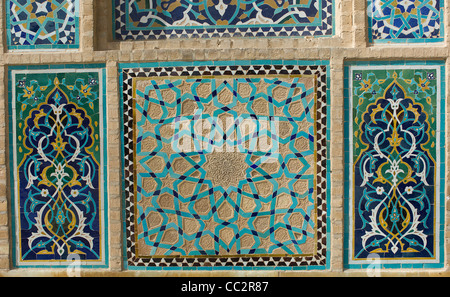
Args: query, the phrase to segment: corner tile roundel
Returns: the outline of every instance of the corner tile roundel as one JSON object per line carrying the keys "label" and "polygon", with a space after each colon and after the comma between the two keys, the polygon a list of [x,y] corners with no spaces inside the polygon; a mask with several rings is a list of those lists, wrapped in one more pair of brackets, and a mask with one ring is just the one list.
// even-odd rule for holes
{"label": "corner tile roundel", "polygon": [[226,65],[159,65],[121,66],[123,117],[123,147],[126,265],[128,269],[142,269],[226,267],[232,269],[242,265],[248,270],[257,267],[327,267],[327,133],[326,126],[328,79],[326,64],[270,64],[236,65],[231,62]]}
{"label": "corner tile roundel", "polygon": [[23,67],[13,67],[10,71],[10,117],[12,158],[11,163],[11,175],[15,185],[12,190],[14,222],[14,264],[18,267],[69,266],[73,259],[83,266],[104,267],[107,262],[106,229],[106,175],[104,155],[106,140],[103,132],[105,127],[103,106],[104,94],[104,70],[99,68],[51,69],[42,66],[41,69],[27,69]]}
{"label": "corner tile roundel", "polygon": [[283,37],[306,36],[329,36],[333,34],[333,0],[297,0],[293,1],[277,0],[252,0],[248,1],[238,0],[190,1],[183,0],[171,1],[137,0],[114,0],[115,12],[115,36],[116,40],[143,39],[189,38],[234,37]]}

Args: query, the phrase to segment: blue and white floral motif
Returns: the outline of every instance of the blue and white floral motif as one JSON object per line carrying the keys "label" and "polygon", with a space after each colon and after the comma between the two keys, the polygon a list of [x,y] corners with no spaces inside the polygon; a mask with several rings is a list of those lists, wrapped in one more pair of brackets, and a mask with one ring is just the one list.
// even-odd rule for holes
{"label": "blue and white floral motif", "polygon": [[48,69],[47,65],[39,69],[24,69],[18,66],[9,71],[11,94],[9,101],[11,116],[10,124],[11,132],[10,144],[12,157],[10,163],[12,179],[11,187],[12,207],[12,215],[14,219],[13,236],[14,247],[12,256],[15,266],[23,268],[56,266],[65,267],[71,264],[71,260],[79,260],[79,266],[105,267],[107,259],[107,220],[105,212],[106,182],[104,151],[105,145],[103,111],[103,100],[104,70],[99,68],[85,69]]}
{"label": "blue and white floral motif", "polygon": [[443,107],[445,102],[444,62],[437,62],[433,65],[428,65],[423,62],[397,61],[386,65],[364,62],[350,62],[345,71],[349,83],[345,93],[346,101],[345,138],[347,138],[345,180],[346,185],[345,196],[348,200],[347,213],[347,234],[345,260],[346,268],[367,268],[377,260],[381,267],[388,264],[390,268],[402,268],[406,265],[417,264],[436,268],[442,267],[444,262],[443,237],[443,206],[444,195],[443,176],[445,163],[444,156],[445,123]]}
{"label": "blue and white floral motif", "polygon": [[202,1],[172,0],[164,1],[142,0],[114,0],[115,12],[114,20],[115,30],[115,36],[116,40],[145,39],[187,38],[236,37],[271,37],[312,36],[329,36],[333,34],[333,0],[247,0],[222,0]]}
{"label": "blue and white floral motif", "polygon": [[379,42],[383,41],[402,42],[416,42],[419,40],[426,42],[435,42],[443,40],[442,24],[442,20],[444,4],[442,0],[368,0],[369,24],[372,30],[369,34],[370,41]]}

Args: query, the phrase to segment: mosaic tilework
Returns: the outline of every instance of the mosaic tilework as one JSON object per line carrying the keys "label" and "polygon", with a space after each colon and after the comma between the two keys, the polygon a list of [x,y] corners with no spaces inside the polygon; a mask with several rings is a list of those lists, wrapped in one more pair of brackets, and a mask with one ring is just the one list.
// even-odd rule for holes
{"label": "mosaic tilework", "polygon": [[127,0],[114,0],[115,6],[115,36],[116,40],[143,39],[188,38],[235,37],[268,37],[317,36],[329,36],[333,34],[333,0],[297,0],[293,1],[275,0],[253,0],[247,1],[237,0],[191,1],[183,0],[179,1]]}
{"label": "mosaic tilework", "polygon": [[370,42],[442,42],[444,37],[443,30],[444,0],[404,0],[400,1],[396,0],[368,0],[369,22],[369,36]]}
{"label": "mosaic tilework", "polygon": [[79,4],[79,0],[6,0],[7,24],[7,40],[9,49],[58,49],[79,48],[79,19],[78,14]]}
{"label": "mosaic tilework", "polygon": [[10,146],[12,154],[11,164],[12,196],[14,200],[13,210],[14,224],[14,264],[19,267],[66,266],[73,260],[78,260],[80,265],[89,266],[104,266],[106,262],[106,167],[104,152],[105,146],[103,97],[105,93],[104,87],[105,69],[83,67],[67,65],[66,69],[14,67],[10,71],[10,127],[11,131]]}
{"label": "mosaic tilework", "polygon": [[351,65],[347,71],[349,87],[348,91],[347,128],[348,134],[347,161],[347,195],[349,199],[348,224],[349,229],[348,258],[351,267],[360,268],[361,264],[370,263],[369,258],[377,258],[382,263],[394,263],[398,265],[393,267],[408,267],[413,263],[423,268],[424,263],[442,266],[443,256],[443,212],[444,156],[445,116],[444,111],[445,77],[443,63],[438,62],[433,65],[407,63],[402,65],[371,66],[365,65]]}
{"label": "mosaic tilework", "polygon": [[195,65],[121,65],[123,116],[124,211],[125,225],[126,268],[131,269],[155,269],[172,268],[209,269],[217,267],[224,269],[254,269],[260,267],[292,269],[327,267],[327,130],[326,125],[328,82],[327,65],[319,63],[308,66],[284,64],[260,64],[215,66],[211,64]]}

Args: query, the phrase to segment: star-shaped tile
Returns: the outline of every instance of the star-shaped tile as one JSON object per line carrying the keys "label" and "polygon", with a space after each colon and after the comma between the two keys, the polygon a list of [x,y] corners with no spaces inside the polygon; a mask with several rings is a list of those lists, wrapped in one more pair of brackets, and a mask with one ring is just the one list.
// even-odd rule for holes
{"label": "star-shaped tile", "polygon": [[46,14],[50,11],[47,9],[47,5],[48,3],[49,2],[45,1],[41,3],[40,3],[36,1],[33,2],[35,3],[37,7],[36,8],[35,14],[41,13],[39,12],[46,13]]}
{"label": "star-shaped tile", "polygon": [[173,187],[174,182],[177,181],[177,178],[173,178],[169,175],[166,176],[160,179],[160,180],[162,183],[161,189],[168,188],[172,189]]}
{"label": "star-shaped tile", "polygon": [[281,177],[275,179],[278,184],[278,189],[280,189],[285,188],[289,190],[290,189],[289,184],[292,180],[291,178],[285,177],[287,176],[283,173]]}
{"label": "star-shaped tile", "polygon": [[260,248],[266,250],[266,252],[269,252],[269,248],[273,245],[272,241],[270,239],[270,235],[266,237],[260,237],[260,242],[261,242],[258,248]]}
{"label": "star-shaped tile", "polygon": [[185,239],[184,238],[184,242],[182,246],[180,247],[186,252],[186,256],[187,255],[191,254],[189,253],[196,250],[198,249],[195,247],[195,239],[190,241]]}
{"label": "star-shaped tile", "polygon": [[137,203],[143,208],[144,213],[146,209],[150,207],[153,207],[152,198],[153,197],[149,197],[141,196],[141,200]]}
{"label": "star-shaped tile", "polygon": [[267,93],[267,89],[270,85],[270,84],[265,82],[263,77],[262,77],[258,83],[255,83],[256,89],[257,87],[256,94],[262,93],[266,94]]}
{"label": "star-shaped tile", "polygon": [[178,86],[178,90],[179,89],[181,93],[181,97],[186,94],[191,94],[192,92],[192,90],[191,89],[193,84],[191,83],[187,83],[184,79],[182,83],[182,84]]}
{"label": "star-shaped tile", "polygon": [[215,228],[220,224],[214,221],[214,217],[211,217],[210,219],[202,221],[206,224],[203,231],[209,231],[215,234]]}

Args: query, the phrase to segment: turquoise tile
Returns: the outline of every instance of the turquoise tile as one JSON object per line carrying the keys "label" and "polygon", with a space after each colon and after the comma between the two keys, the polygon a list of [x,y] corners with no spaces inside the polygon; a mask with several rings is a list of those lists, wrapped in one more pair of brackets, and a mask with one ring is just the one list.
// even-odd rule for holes
{"label": "turquoise tile", "polygon": [[397,269],[401,268],[401,265],[399,264],[383,264],[381,265],[383,269]]}
{"label": "turquoise tile", "polygon": [[[344,147],[344,154],[346,167],[344,175],[345,176],[344,189],[344,196],[348,198],[353,185],[350,184],[348,178],[350,170],[349,168],[350,160],[355,157],[351,155],[355,152],[354,148],[349,147],[349,137],[353,137],[352,135],[354,131],[349,131],[350,127],[349,120],[353,121],[353,118],[348,119],[348,110],[350,106],[349,96],[355,92],[352,90],[348,90],[351,78],[351,67],[356,66],[364,68],[368,67],[362,71],[370,72],[372,66],[382,67],[384,65],[391,68],[395,66],[401,80],[402,75],[406,75],[406,72],[399,71],[405,66],[416,66],[415,68],[419,70],[425,69],[429,66],[436,66],[443,65],[443,61],[436,60],[426,61],[406,61],[400,60],[398,61],[372,61],[350,62],[346,63],[346,67],[344,71],[344,80],[345,86],[344,90],[345,114],[344,129],[345,133],[344,140],[346,144]],[[443,140],[445,139],[445,122],[442,118],[438,125],[436,136]],[[437,173],[440,177],[441,188],[436,191],[443,193],[444,189],[442,186],[445,182],[445,167],[440,163],[441,167]],[[438,237],[443,238],[439,230],[440,223],[438,222],[432,227],[433,233],[428,240],[433,241]],[[387,256],[383,256],[387,259],[382,259],[384,268],[401,268],[403,264],[390,264]],[[445,104],[445,101],[430,93],[426,96],[431,96],[434,106]],[[349,235],[354,233],[350,225],[350,231],[346,231],[344,236],[345,240],[345,246],[348,248]],[[347,221],[352,212],[349,210],[354,206],[346,205],[345,210]],[[349,264],[350,259],[345,257],[346,266],[355,269],[359,267],[358,265]],[[361,184],[359,173],[351,178],[357,184]],[[438,154],[445,155],[444,147],[446,143],[441,143]],[[443,91],[445,91],[445,80],[443,75],[439,82]],[[360,195],[356,192],[356,196],[352,199],[359,199]],[[439,196],[429,198],[433,201],[437,200]],[[381,71],[376,77],[381,80]],[[363,88],[358,85],[354,85],[354,88]],[[439,251],[439,255],[443,255],[443,251]],[[359,91],[356,92],[370,92],[363,90]],[[359,202],[355,202],[357,206]],[[355,238],[359,238],[358,234]],[[356,116],[354,112],[353,117]],[[438,264],[442,265],[442,262]]]}
{"label": "turquoise tile", "polygon": [[[217,11],[216,4],[208,4],[207,9],[198,10],[195,5],[190,5],[189,1],[182,0],[179,9],[164,9],[158,8],[152,12],[152,17],[163,19],[167,25],[164,29],[142,20],[140,16],[144,11],[148,11],[146,7],[129,0],[113,0],[114,11],[113,16],[114,40],[129,40],[193,38],[214,38],[224,36],[254,38],[265,38],[267,29],[271,31],[268,37],[289,38],[303,36],[330,37],[334,35],[334,8],[334,0],[314,0],[296,7],[296,11],[288,7],[274,7],[268,4],[264,8],[265,14],[274,16],[273,22],[262,24],[257,20],[257,14],[253,13],[253,1],[239,5],[233,14],[226,14],[227,25],[220,24],[223,17],[217,18],[219,14],[210,13],[210,10]],[[174,26],[174,22],[178,21],[180,13],[189,17],[195,16],[195,25],[179,26]],[[129,8],[137,12],[130,15]]]}
{"label": "turquoise tile", "polygon": [[[22,211],[29,213],[31,219],[25,228],[21,225],[13,225],[13,246],[22,240],[29,243],[26,245],[22,245],[23,249],[19,251],[20,256],[14,247],[14,251],[15,267],[26,267],[30,268],[47,267],[56,267],[63,268],[71,264],[66,261],[66,257],[55,256],[56,252],[43,256],[35,256],[31,259],[26,256],[28,246],[32,246],[36,250],[41,250],[46,247],[35,246],[36,242],[29,236],[30,230],[36,230],[39,226],[39,221],[34,219],[40,213],[45,215],[44,211],[35,214],[36,209],[39,210],[39,205],[32,208],[27,207],[28,203],[22,201],[28,197],[25,191],[29,191],[31,197],[33,191],[39,191],[34,195],[42,195],[40,199],[44,199],[49,196],[43,192],[41,184],[25,189],[12,187],[10,192],[19,191],[19,199],[18,203],[23,206]],[[92,252],[86,254],[87,259],[93,260],[92,264],[85,265],[88,268],[103,268],[108,267],[108,234],[107,230],[108,226],[108,218],[105,211],[108,206],[106,199],[107,195],[107,175],[105,171],[103,175],[104,179],[97,177],[92,181],[97,187],[101,187],[104,191],[105,197],[102,193],[96,192],[91,192],[92,199],[91,209],[95,209],[96,213],[97,219],[92,219],[91,223],[90,230],[96,230],[98,235],[93,234],[92,240],[97,240],[96,244],[88,247]],[[65,70],[65,65],[60,65],[57,67],[46,65],[41,66],[21,67],[9,67],[9,88],[13,88],[11,80],[14,78],[14,71],[19,71],[28,70],[28,72],[15,76],[29,81],[33,84],[37,85],[33,92],[48,92],[52,90],[52,84],[60,89],[59,96],[59,102],[71,100],[67,94],[69,89],[65,84],[70,80],[68,76],[57,84],[54,79],[56,76],[60,77],[64,72],[72,74],[76,70]],[[9,110],[16,113],[16,122],[10,125],[10,133],[15,134],[19,122],[24,125],[21,113],[29,114],[33,108],[42,110],[48,108],[52,104],[60,104],[55,101],[49,102],[55,98],[41,94],[44,101],[39,106],[29,101],[17,91],[15,99],[10,91],[8,100]],[[89,112],[85,114],[85,124],[95,117],[99,117],[99,108],[94,104]],[[95,153],[95,157],[98,163],[95,169],[102,172],[106,165],[106,155],[102,160],[99,156],[99,153]],[[91,85],[89,95],[85,96],[91,96],[104,101],[104,98],[99,98],[97,90],[101,88],[99,85]],[[69,244],[74,245],[72,241],[61,245],[61,249],[77,249],[81,250],[87,247],[79,246],[75,248],[74,246],[69,246]],[[16,156],[19,162],[24,158],[28,157],[21,154],[20,150],[16,151],[11,149],[12,154]],[[106,137],[100,139],[92,142],[92,146],[95,143],[101,147],[106,146]],[[88,74],[84,73],[78,73],[77,78],[86,81]],[[83,86],[75,85],[75,78],[71,85],[72,91],[77,90]],[[13,163],[16,161],[11,160],[11,168],[18,170],[19,166],[24,166]],[[40,129],[46,124],[40,121],[38,126],[34,125],[32,129]],[[17,179],[21,180],[25,179],[22,175],[27,171],[18,171],[23,173],[17,174]],[[54,262],[48,261],[52,259],[61,259],[61,263],[55,266]],[[91,232],[86,229],[80,229],[79,233],[85,235]],[[70,195],[66,199],[71,199],[79,193],[72,191]],[[78,218],[91,215],[88,210],[86,213],[79,214]],[[13,217],[18,215],[17,210],[14,206],[12,210]],[[42,263],[42,265],[34,266],[29,263],[38,260],[38,264]],[[74,105],[81,106],[84,104],[88,105],[88,103],[79,101]],[[100,216],[103,220],[102,226],[106,230],[100,230]],[[88,75],[99,75],[98,71],[94,70]],[[32,156],[35,147],[31,146],[29,155]],[[15,103],[19,104],[22,108],[18,109],[13,107]],[[85,153],[84,148],[80,148],[80,156]],[[44,190],[51,191],[56,190],[48,186]],[[100,132],[103,127],[98,127],[92,129]],[[43,170],[47,165],[47,171],[49,164],[42,163]],[[97,82],[102,85],[105,84],[105,80]],[[18,90],[22,87],[19,85],[13,87]],[[11,174],[11,180],[16,180],[15,176]],[[14,141],[15,137],[10,137],[10,142]],[[16,181],[14,185],[20,185]],[[73,238],[80,240],[77,236]],[[47,70],[43,72],[37,70]],[[47,112],[51,112],[51,107]],[[92,102],[98,102],[97,99]],[[42,87],[38,86],[42,83]],[[27,137],[26,133],[23,137]],[[66,153],[65,151],[60,157]],[[75,190],[81,191],[79,188]],[[97,209],[101,206],[101,210]],[[20,257],[20,261],[16,260]],[[86,221],[90,219],[85,218]],[[15,195],[11,197],[17,197]]]}
{"label": "turquoise tile", "polygon": [[[79,47],[79,19],[76,15],[76,7],[80,5],[78,0],[65,0],[61,1],[61,5],[46,5],[40,8],[39,13],[35,12],[34,1],[6,0],[6,7],[10,8],[6,16],[7,45],[9,50],[36,50],[71,49]],[[28,29],[31,25],[40,27],[34,32],[40,32],[37,34],[32,34]],[[25,24],[23,21],[23,15],[19,16],[14,12],[19,10],[23,14],[27,14]],[[44,20],[39,17],[45,16]],[[53,38],[56,34],[57,38]]]}
{"label": "turquoise tile", "polygon": [[[222,193],[230,193],[230,195],[236,191],[233,187],[221,185],[222,181],[220,180],[215,180],[213,176],[208,176],[207,174],[205,180],[211,181],[212,187],[214,191],[210,193],[196,192],[192,192],[183,194],[183,190],[179,191],[175,200],[176,201],[181,201],[178,203],[187,203],[185,210],[179,213],[175,213],[179,216],[196,220],[199,220],[196,215],[195,208],[192,202],[196,201],[200,197],[210,197],[213,193],[218,191]],[[255,66],[255,67],[249,67],[252,69],[262,69],[266,68],[270,69],[274,65],[284,65],[288,66],[293,65],[307,65],[311,67],[311,69],[321,69],[313,66],[324,64],[327,64],[328,62],[324,63],[320,61],[283,61],[261,60],[256,61],[243,61],[241,64],[241,61],[231,61],[227,62],[223,61],[215,62],[215,63],[206,61],[201,63],[195,63],[196,66],[208,65],[213,68],[219,66],[227,66],[242,65],[251,65]],[[129,121],[129,115],[136,113],[143,113],[143,109],[137,109],[133,112],[130,112],[130,105],[126,104],[129,102],[128,91],[129,86],[122,83],[121,86],[122,93],[121,100],[121,112],[122,116],[121,119],[122,123]],[[270,266],[264,267],[249,267],[233,266],[225,268],[219,268],[221,267],[213,264],[213,267],[209,266],[206,268],[203,267],[198,269],[217,270],[217,269],[238,270],[266,270],[268,271],[272,269],[275,270],[292,270],[298,268],[287,267],[283,267],[279,265]],[[138,65],[132,64],[120,64],[119,66],[121,74],[120,75],[120,79],[122,82],[125,80],[126,72],[123,71],[129,71],[133,72],[137,75],[144,70],[141,68],[150,68],[144,71],[155,71],[147,64],[143,64],[139,63]],[[254,92],[258,89],[259,94],[260,94],[258,98],[266,99],[268,93],[270,89],[267,85],[262,85],[258,87],[254,88],[253,85],[259,82],[260,80],[260,78],[256,79],[239,82],[242,84],[246,83],[251,85],[252,87],[248,88],[249,92]],[[195,88],[191,88],[187,89],[187,93],[181,96],[180,101],[184,101],[188,99],[185,98],[190,98],[195,97],[198,102],[202,102],[199,104],[205,104],[208,100],[207,98],[203,98],[198,90],[199,86],[197,84]],[[172,189],[177,187],[182,183],[175,180],[168,185],[163,185],[163,182],[159,182],[160,180],[160,174],[155,174],[155,179],[158,180],[158,184],[162,186],[156,186],[162,189],[156,188],[159,193],[173,193]],[[215,203],[214,208],[208,208],[208,213],[214,209],[221,209],[226,201],[226,203],[231,203],[230,210],[234,212],[237,209],[238,205],[234,205],[233,201],[229,199],[222,199],[225,194],[221,194],[221,198],[218,198]],[[184,234],[178,238],[183,238],[183,240],[176,242],[171,244],[170,248],[184,249],[183,243],[192,240],[189,238],[195,238],[194,235]],[[319,135],[325,140],[327,147],[327,157],[329,158],[323,159],[327,165],[328,169],[330,165],[329,154],[329,149],[330,141],[329,129],[327,129],[326,135]],[[221,230],[226,230],[226,228],[234,228],[236,223],[232,220],[228,220],[229,224],[225,225],[221,225],[221,220],[212,215],[206,217],[213,217],[215,221],[219,224]],[[125,164],[127,159],[125,159],[125,154],[128,148],[122,147],[121,150],[122,156],[122,160],[124,162],[124,169],[123,176],[129,176],[128,170],[128,166]],[[329,185],[330,187],[329,179],[330,175],[329,172],[325,172],[327,177],[323,179],[327,184],[327,194],[323,196],[326,202],[329,203]],[[121,133],[122,143],[128,143],[129,141],[128,136],[130,131],[125,128]],[[145,217],[150,213],[150,210],[138,215],[137,224],[144,225],[140,223],[146,221]],[[194,177],[189,175],[189,173],[185,173],[185,176],[183,176],[183,181],[197,181]],[[175,169],[171,169],[166,166],[161,173],[166,177],[168,173],[171,177],[171,170],[177,170]],[[251,257],[256,259],[252,261],[259,261],[258,259],[262,255],[254,254],[248,254],[248,255],[244,253],[243,256],[247,257]],[[181,86],[179,90],[179,85],[173,82],[171,87],[177,93],[181,93]],[[215,232],[217,237],[216,241],[218,240],[223,247],[227,245],[220,236],[219,237],[220,233]],[[288,185],[282,187],[275,185],[277,187],[287,193],[292,191]],[[251,188],[254,187],[253,182],[246,180],[242,180],[250,185],[250,190],[255,195],[259,195]],[[132,239],[124,235],[124,246],[128,246]],[[178,71],[182,71],[183,67],[187,66],[189,64],[181,62],[177,63],[177,67],[181,67]],[[265,238],[269,239],[271,238],[266,236],[271,232],[274,232],[274,230],[270,231],[269,230],[262,232],[266,235],[259,235]],[[143,232],[151,233],[151,228],[143,225]],[[166,87],[161,84],[165,84],[164,80],[163,82],[158,82],[158,89],[166,89]],[[212,78],[208,80],[208,84],[211,80],[221,79],[220,74],[217,74]],[[162,267],[157,267],[149,268],[153,265],[151,265],[146,269],[150,270],[151,269],[156,270],[167,269]],[[147,263],[153,261],[150,254],[148,258],[143,259],[141,260]],[[131,215],[126,210],[123,214],[126,221]],[[158,63],[158,67],[164,67],[168,65],[173,65],[175,64],[163,63]],[[326,218],[327,222],[322,224],[326,225],[330,223],[330,219],[329,214],[326,214]],[[273,199],[269,191],[268,195],[272,198],[261,197],[261,201],[265,201],[268,199]],[[324,265],[320,264],[314,264],[315,266],[324,267],[329,267],[329,263]],[[288,102],[284,103],[287,98],[280,101],[280,105],[287,104],[285,105],[291,104]],[[128,198],[124,194],[123,203],[128,204]],[[256,178],[260,181],[263,181],[268,177],[263,176]],[[232,94],[236,93],[241,92],[241,90],[232,89]],[[331,108],[324,102],[323,103],[325,107],[328,112]],[[304,106],[304,108],[308,107],[310,110],[313,106],[311,102],[310,104]],[[227,82],[226,86],[234,88],[235,84],[230,84]],[[160,247],[164,247],[165,242],[159,242],[158,245]],[[137,265],[134,263],[130,264],[128,261],[127,267],[131,267]],[[329,95],[329,89],[328,84],[324,87]],[[255,205],[259,208],[263,205],[259,202]],[[195,244],[194,249],[198,249],[199,247],[197,243],[193,243]],[[137,150],[142,149],[142,145],[140,148],[136,146],[136,154],[138,153]],[[196,199],[188,198],[192,195],[196,195]],[[272,81],[267,79],[266,78],[265,83],[270,85],[269,81]],[[164,122],[166,122],[172,117],[164,118]],[[261,211],[262,214],[268,213],[270,212],[263,210],[265,211]],[[235,244],[236,249],[240,248],[239,244]],[[285,109],[279,112],[288,112],[290,111]],[[214,100],[221,100],[223,99],[214,97]],[[232,104],[225,103],[221,105],[226,106]],[[248,95],[246,96],[242,96],[243,98],[247,98],[252,95]],[[206,163],[202,161],[199,165],[201,166]],[[216,110],[215,114],[219,114],[220,110]],[[158,148],[157,154],[160,154],[161,150]],[[180,265],[180,269],[184,269],[185,266]],[[148,209],[154,207],[150,205],[146,208]],[[326,257],[329,257],[329,251],[327,251]],[[199,158],[205,158],[205,156],[200,155]],[[143,208],[140,205],[137,209],[138,210]],[[128,223],[125,221],[125,230]],[[126,68],[129,66],[133,66],[135,68]],[[291,117],[290,113],[289,115],[285,115],[285,117]],[[186,159],[187,155],[183,155],[182,157]],[[306,267],[302,267],[298,269],[307,269]],[[140,197],[135,201],[141,201]],[[329,235],[329,229],[325,233]],[[200,84],[201,80],[195,83]],[[327,121],[329,124],[329,119],[327,116]],[[137,134],[137,139],[141,138]],[[143,184],[141,183],[137,185],[143,186]],[[241,212],[239,213],[245,212],[245,208]],[[323,268],[314,268],[317,269],[325,269]],[[271,174],[275,176],[275,172]],[[178,212],[180,208],[176,208]],[[289,258],[289,254],[285,256]],[[140,195],[139,190],[137,195]],[[196,232],[201,232],[200,229]],[[262,67],[256,67],[256,66],[264,66]],[[220,93],[218,90],[217,92],[219,95]],[[319,104],[318,101],[314,103]],[[298,99],[294,99],[295,102]],[[248,108],[254,108],[253,106]],[[148,112],[152,112],[149,109]],[[235,217],[234,213],[232,217]],[[248,233],[249,235],[254,233]],[[328,248],[329,246],[328,242],[327,244]],[[165,247],[169,249],[169,246]],[[131,261],[135,261],[133,258]],[[234,99],[235,95],[232,96]],[[246,167],[245,163],[243,166]],[[325,75],[321,73],[320,75]],[[327,79],[328,83],[330,81]],[[259,90],[263,90],[262,92]],[[262,115],[258,116],[261,117]],[[208,172],[207,170],[204,171]],[[328,74],[328,68],[327,71]]]}

